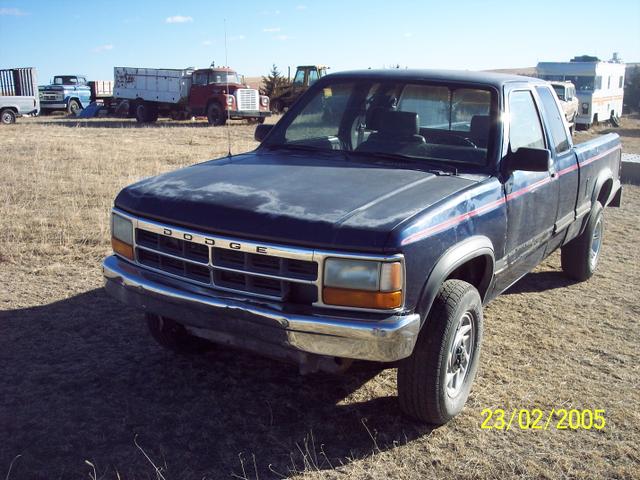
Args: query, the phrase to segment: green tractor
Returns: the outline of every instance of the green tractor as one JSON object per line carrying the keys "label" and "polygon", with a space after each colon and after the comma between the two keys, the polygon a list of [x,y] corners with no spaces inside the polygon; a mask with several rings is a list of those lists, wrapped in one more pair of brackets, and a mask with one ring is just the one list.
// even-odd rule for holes
{"label": "green tractor", "polygon": [[308,65],[304,66],[298,66],[293,80],[289,86],[278,96],[271,99],[271,108],[274,113],[283,113],[312,85],[320,78],[326,75],[329,67],[318,65]]}

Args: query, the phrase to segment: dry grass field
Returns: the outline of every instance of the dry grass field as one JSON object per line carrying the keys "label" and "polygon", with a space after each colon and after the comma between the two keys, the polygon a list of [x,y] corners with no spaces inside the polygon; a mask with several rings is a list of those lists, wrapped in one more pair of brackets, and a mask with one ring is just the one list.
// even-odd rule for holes
{"label": "dry grass field", "polygon": [[[21,119],[17,125],[0,129],[0,478],[15,479],[254,479],[291,478],[329,479],[508,478],[640,478],[640,410],[640,248],[640,187],[626,186],[621,209],[606,209],[606,231],[602,262],[591,281],[575,284],[561,276],[557,253],[486,308],[484,345],[479,375],[465,411],[448,425],[433,430],[398,415],[394,372],[361,362],[344,376],[298,376],[296,367],[224,348],[199,357],[180,357],[162,350],[148,336],[141,316],[104,295],[99,261],[109,252],[109,208],[118,190],[137,179],[226,154],[228,133],[235,153],[254,148],[253,127],[237,122],[229,128],[210,128],[203,122],[180,123],[167,121],[143,128],[130,121],[100,119],[80,122],[61,118]],[[604,430],[495,431],[481,429],[483,408],[606,409]],[[626,150],[637,147],[640,122],[631,119],[621,129]]]}

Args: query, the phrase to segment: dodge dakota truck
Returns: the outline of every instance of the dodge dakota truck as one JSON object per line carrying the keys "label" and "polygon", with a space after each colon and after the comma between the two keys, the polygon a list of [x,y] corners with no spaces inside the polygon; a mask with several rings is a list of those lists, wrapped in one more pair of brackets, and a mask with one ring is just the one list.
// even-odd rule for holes
{"label": "dodge dakota truck", "polygon": [[343,369],[353,358],[379,362],[396,367],[399,405],[408,416],[433,424],[444,424],[463,409],[477,371],[483,331],[483,306],[533,269],[554,250],[561,249],[562,271],[577,281],[588,279],[597,267],[603,243],[605,206],[620,206],[622,191],[619,178],[621,143],[613,133],[574,146],[552,85],[539,79],[496,74],[447,71],[369,70],[331,74],[317,81],[275,125],[258,125],[254,136],[261,143],[254,151],[210,161],[137,182],[118,193],[112,212],[112,254],[103,261],[106,292],[126,304],[144,310],[151,335],[163,346],[178,352],[194,352],[220,343],[298,362],[304,371]]}

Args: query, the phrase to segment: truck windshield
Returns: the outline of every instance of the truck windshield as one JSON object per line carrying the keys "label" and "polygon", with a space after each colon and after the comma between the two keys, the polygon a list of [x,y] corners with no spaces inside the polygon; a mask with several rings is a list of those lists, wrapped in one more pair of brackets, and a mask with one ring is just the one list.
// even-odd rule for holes
{"label": "truck windshield", "polygon": [[485,165],[492,138],[491,119],[495,117],[496,96],[488,89],[446,85],[419,84],[391,81],[343,81],[325,85],[304,98],[304,104],[293,117],[287,117],[275,127],[265,146],[301,147],[328,150],[410,157],[414,159]]}
{"label": "truck windshield", "polygon": [[208,83],[227,84],[225,83],[233,84],[237,84],[241,83],[238,74],[234,72],[209,72],[209,78]]}
{"label": "truck windshield", "polygon": [[74,85],[78,84],[78,80],[76,76],[55,76],[54,79],[53,83],[56,85]]}

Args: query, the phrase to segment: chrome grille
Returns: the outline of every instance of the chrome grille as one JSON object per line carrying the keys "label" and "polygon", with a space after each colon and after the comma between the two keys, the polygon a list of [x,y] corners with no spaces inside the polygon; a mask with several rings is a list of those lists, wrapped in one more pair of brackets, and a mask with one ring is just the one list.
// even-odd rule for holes
{"label": "chrome grille", "polygon": [[183,234],[187,239],[174,237],[172,228],[164,228],[162,233],[138,227],[135,231],[135,244],[136,261],[141,265],[204,285],[219,289],[245,293],[256,296],[294,303],[311,305],[318,300],[316,281],[318,277],[318,266],[317,262],[250,252],[239,250],[240,244],[232,241],[224,247],[216,245],[215,240],[202,237],[194,240],[194,236],[190,234]]}
{"label": "chrome grille", "polygon": [[253,89],[237,89],[236,94],[237,102],[239,111],[259,111],[259,94],[257,90]]}
{"label": "chrome grille", "polygon": [[41,100],[48,101],[62,101],[64,98],[63,94],[59,93],[42,93],[41,91],[40,96]]}

